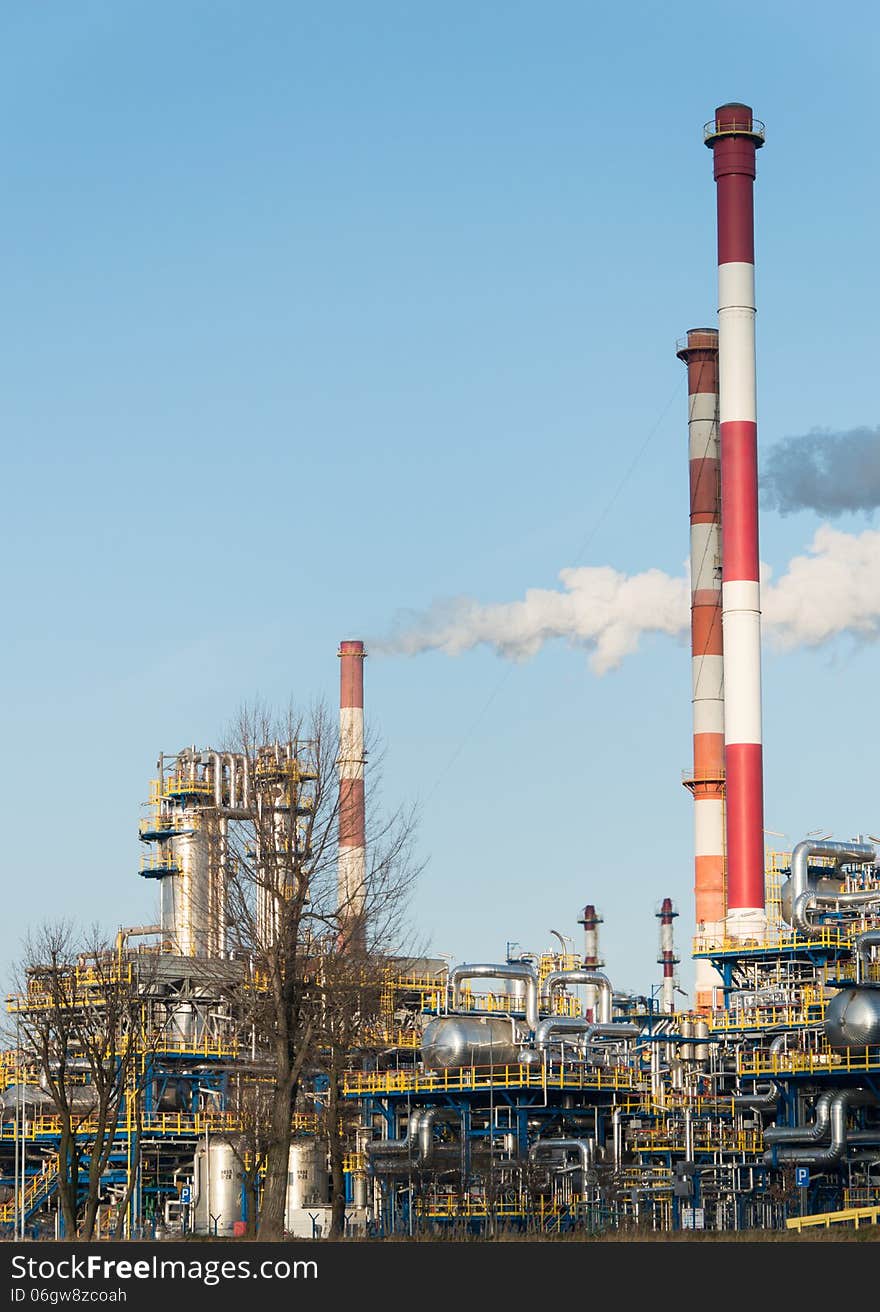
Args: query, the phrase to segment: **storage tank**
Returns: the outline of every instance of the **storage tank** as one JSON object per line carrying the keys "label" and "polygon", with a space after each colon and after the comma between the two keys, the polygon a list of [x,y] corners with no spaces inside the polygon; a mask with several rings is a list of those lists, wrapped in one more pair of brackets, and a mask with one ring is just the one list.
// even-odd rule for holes
{"label": "storage tank", "polygon": [[465,1066],[503,1066],[519,1062],[518,1032],[511,1018],[494,1017],[448,1016],[436,1018],[429,1022],[423,1033],[421,1050],[423,1063],[427,1069],[446,1069]]}
{"label": "storage tank", "polygon": [[826,1036],[831,1047],[838,1050],[880,1045],[880,987],[864,985],[846,987],[838,992],[827,1005],[825,1024]]}
{"label": "storage tank", "polygon": [[321,1207],[329,1204],[329,1178],[326,1152],[322,1144],[311,1140],[291,1143],[289,1156],[285,1227],[289,1230],[294,1230],[290,1214],[299,1209]]}
{"label": "storage tank", "polygon": [[193,1168],[192,1205],[192,1228],[195,1233],[225,1236],[234,1234],[234,1223],[242,1219],[242,1197],[244,1177],[243,1166],[229,1143],[213,1142],[207,1146],[200,1144],[195,1153]]}

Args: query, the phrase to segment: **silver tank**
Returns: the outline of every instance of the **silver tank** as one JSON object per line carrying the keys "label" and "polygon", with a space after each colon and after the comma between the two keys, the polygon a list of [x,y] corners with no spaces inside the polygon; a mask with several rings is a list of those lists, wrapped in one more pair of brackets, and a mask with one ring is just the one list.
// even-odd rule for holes
{"label": "silver tank", "polygon": [[[321,1145],[313,1141],[291,1143],[288,1166],[288,1183],[286,1205],[287,1215],[297,1209],[325,1206],[329,1201],[329,1181],[326,1152]],[[293,1225],[286,1221],[286,1228],[293,1229]]]}
{"label": "silver tank", "polygon": [[242,1218],[242,1186],[244,1178],[243,1167],[230,1144],[217,1142],[206,1147],[202,1143],[195,1152],[192,1193],[193,1207],[193,1229],[195,1233],[228,1236],[234,1234],[234,1223]]}
{"label": "silver tank", "polygon": [[[843,890],[844,886],[840,879],[820,878],[811,874],[808,877],[808,888],[810,892],[833,895],[840,894]],[[792,910],[792,883],[790,877],[783,882],[780,891],[781,914],[783,919],[786,923],[791,924]]]}
{"label": "silver tank", "polygon": [[520,1058],[513,1021],[499,1017],[447,1016],[434,1018],[425,1028],[422,1038],[422,1058],[425,1068],[439,1070],[467,1066],[499,1066],[516,1064]]}
{"label": "silver tank", "polygon": [[826,1011],[825,1030],[830,1046],[836,1050],[880,1045],[880,988],[867,986],[852,986],[840,990],[830,1001]]}

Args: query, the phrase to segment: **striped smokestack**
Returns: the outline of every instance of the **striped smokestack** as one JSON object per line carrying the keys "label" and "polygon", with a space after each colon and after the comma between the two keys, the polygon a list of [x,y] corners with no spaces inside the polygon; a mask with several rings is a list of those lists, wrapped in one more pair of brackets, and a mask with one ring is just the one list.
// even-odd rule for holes
{"label": "striped smokestack", "polygon": [[363,672],[364,644],[360,641],[342,641],[339,650],[340,665],[339,796],[338,906],[345,940],[362,947],[364,942],[363,918],[365,895],[365,834]]}
{"label": "striped smokestack", "polygon": [[[693,734],[693,770],[683,781],[694,797],[695,917],[698,938],[723,938],[725,910],[724,865],[724,688],[722,640],[720,448],[718,426],[718,332],[714,329],[692,329],[676,353],[688,369],[689,466],[690,474],[690,548]],[[706,959],[696,959],[696,1009],[711,1009],[721,978]]]}
{"label": "striped smokestack", "polygon": [[722,583],[724,668],[727,891],[727,932],[732,938],[761,937],[765,928],[760,593],[759,583],[753,195],[756,149],[764,143],[763,128],[746,105],[734,103],[721,106],[705,131],[706,144],[713,150],[717,198],[719,317],[719,392],[723,541]]}
{"label": "striped smokestack", "polygon": [[661,1011],[667,1014],[674,1014],[675,1006],[675,967],[679,960],[674,953],[673,922],[678,913],[674,910],[672,900],[667,897],[662,902],[661,909],[657,914],[660,921],[660,956],[658,960],[663,967],[663,978],[661,998]]}
{"label": "striped smokestack", "polygon": [[[604,963],[599,954],[599,936],[598,925],[604,922],[593,904],[584,907],[582,916],[578,922],[584,928],[584,967],[589,970],[598,970]],[[587,1020],[595,1020],[595,1013],[597,997],[597,988],[593,985],[587,985],[585,989],[585,1007]]]}

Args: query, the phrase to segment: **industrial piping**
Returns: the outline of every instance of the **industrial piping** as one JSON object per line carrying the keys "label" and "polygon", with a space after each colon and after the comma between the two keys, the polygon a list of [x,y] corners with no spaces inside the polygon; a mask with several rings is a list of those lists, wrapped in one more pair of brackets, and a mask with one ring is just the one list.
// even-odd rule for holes
{"label": "industrial piping", "polygon": [[880,892],[828,894],[810,888],[808,862],[811,856],[834,858],[837,863],[867,864],[876,861],[876,848],[870,843],[806,839],[797,844],[793,851],[791,861],[792,927],[805,936],[814,938],[821,934],[821,928],[814,925],[809,917],[810,910],[817,905],[861,906],[873,902],[880,902]]}
{"label": "industrial piping", "polygon": [[723,541],[722,561],[727,887],[726,932],[735,939],[762,938],[765,926],[760,591],[759,579],[753,193],[756,151],[764,142],[763,126],[753,118],[751,107],[731,102],[717,108],[714,121],[705,128],[705,142],[713,151],[717,190],[719,329],[719,400]]}
{"label": "industrial piping", "polygon": [[363,947],[365,939],[364,913],[365,905],[366,860],[364,775],[365,771],[363,674],[364,646],[363,641],[342,641],[339,648],[340,668],[339,785],[338,905],[343,937],[352,946]]}
{"label": "industrial piping", "polygon": [[612,1019],[613,989],[610,981],[607,976],[599,972],[579,969],[550,972],[544,982],[542,996],[542,1004],[546,1010],[552,1006],[552,996],[554,991],[569,984],[582,984],[595,988],[597,992],[596,1016],[599,1024],[609,1024]]}
{"label": "industrial piping", "polygon": [[476,978],[505,979],[524,982],[525,1019],[529,1029],[533,1031],[537,1028],[539,1016],[538,1007],[538,985],[537,974],[531,966],[521,962],[501,963],[470,963],[457,966],[450,972],[449,981],[452,997],[452,1009],[456,1010],[461,1006],[460,985],[464,980]]}
{"label": "industrial piping", "polygon": [[[724,691],[721,574],[721,487],[718,418],[718,331],[714,329],[691,329],[676,355],[687,365],[688,389],[693,760],[692,773],[682,781],[694,798],[695,917],[698,936],[712,939],[723,938],[725,909],[724,866]],[[696,1010],[711,1011],[721,978],[707,959],[696,960]]]}

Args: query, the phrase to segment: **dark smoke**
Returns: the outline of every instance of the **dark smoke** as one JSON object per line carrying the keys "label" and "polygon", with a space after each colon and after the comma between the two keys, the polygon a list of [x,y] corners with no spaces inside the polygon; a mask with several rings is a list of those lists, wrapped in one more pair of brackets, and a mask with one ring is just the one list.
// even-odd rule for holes
{"label": "dark smoke", "polygon": [[806,435],[787,437],[771,448],[765,459],[761,481],[762,504],[786,514],[806,509],[831,517],[850,511],[870,512],[880,506],[880,428],[861,428],[838,433],[815,430]]}

